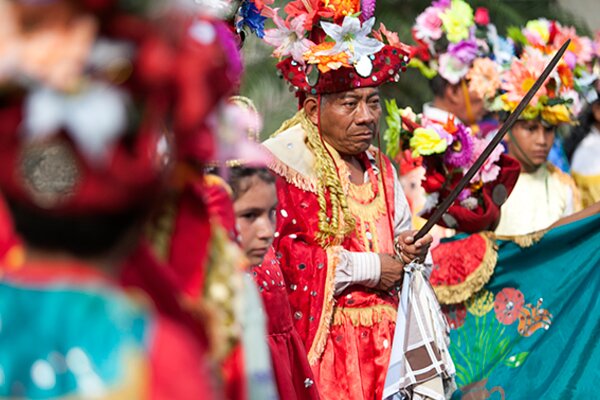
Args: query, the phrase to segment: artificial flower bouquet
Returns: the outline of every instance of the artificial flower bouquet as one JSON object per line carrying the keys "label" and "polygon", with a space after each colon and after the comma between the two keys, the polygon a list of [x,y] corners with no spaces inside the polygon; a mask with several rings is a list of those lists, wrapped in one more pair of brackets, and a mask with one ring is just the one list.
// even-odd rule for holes
{"label": "artificial flower bouquet", "polygon": [[[422,157],[425,174],[422,186],[427,194],[425,205],[420,214],[425,218],[431,215],[436,206],[448,195],[487,146],[488,141],[473,134],[470,128],[463,124],[450,119],[443,125],[416,114],[410,108],[400,109],[394,100],[386,101],[387,116],[386,120],[388,127],[384,135],[388,154],[395,158],[405,150],[410,150],[413,157]],[[456,201],[442,218],[440,225],[465,232],[476,232],[493,229],[499,218],[499,206],[505,201],[516,182],[520,168],[516,161],[504,155],[503,145],[499,145],[471,180],[469,185],[462,191]]]}

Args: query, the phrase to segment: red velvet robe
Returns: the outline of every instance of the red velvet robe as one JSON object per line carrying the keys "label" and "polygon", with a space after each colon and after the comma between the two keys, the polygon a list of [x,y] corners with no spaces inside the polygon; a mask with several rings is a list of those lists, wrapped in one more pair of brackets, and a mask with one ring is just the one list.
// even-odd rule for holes
{"label": "red velvet robe", "polygon": [[[334,296],[334,278],[341,248],[356,252],[372,251],[393,254],[393,234],[392,229],[394,197],[394,171],[389,160],[372,149],[375,158],[383,161],[383,171],[379,176],[379,205],[386,194],[386,209],[381,212],[370,212],[376,201],[364,203],[364,211],[352,212],[358,224],[354,232],[346,237],[342,245],[324,249],[317,241],[319,204],[317,200],[315,175],[310,168],[310,152],[304,143],[301,128],[295,127],[266,142],[265,146],[270,150],[273,156],[270,166],[278,176],[277,191],[279,197],[277,232],[274,245],[285,279],[295,326],[304,342],[321,397],[325,399],[370,399],[381,398],[388,364],[395,325],[398,296],[392,292],[383,292],[356,285],[350,287],[338,296]],[[365,162],[370,178],[374,176],[370,163]],[[294,169],[293,161],[299,165]]]}

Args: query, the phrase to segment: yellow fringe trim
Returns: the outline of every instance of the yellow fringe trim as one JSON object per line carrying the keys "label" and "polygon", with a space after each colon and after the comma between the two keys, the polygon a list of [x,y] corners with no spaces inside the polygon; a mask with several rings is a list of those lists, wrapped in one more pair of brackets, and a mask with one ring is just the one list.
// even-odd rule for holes
{"label": "yellow fringe trim", "polygon": [[324,350],[330,331],[331,324],[333,319],[333,314],[335,302],[334,296],[335,290],[335,275],[336,267],[339,262],[339,254],[342,248],[338,246],[334,247],[330,247],[326,249],[327,257],[327,273],[325,285],[325,290],[322,310],[316,333],[309,350],[307,356],[310,366],[316,365]]}
{"label": "yellow fringe trim", "polygon": [[543,237],[550,229],[545,229],[539,231],[528,234],[522,235],[516,235],[512,236],[506,235],[495,235],[495,238],[499,240],[511,241],[518,245],[522,248],[527,248],[539,242]]}
{"label": "yellow fringe trim", "polygon": [[[370,183],[358,186],[350,183],[350,194],[348,197],[348,202],[349,208],[352,214],[370,222],[376,222],[381,216],[385,215],[387,211],[383,194],[383,190],[381,182],[378,179],[379,193],[374,197],[372,188]],[[357,193],[359,189],[365,192],[371,192],[366,195],[360,195],[363,196],[367,199],[365,200],[355,197],[355,193]],[[370,199],[371,201],[367,203]]]}
{"label": "yellow fringe trim", "polygon": [[349,308],[335,307],[333,318],[333,325],[341,325],[350,323],[355,327],[369,327],[379,323],[385,319],[396,321],[397,315],[397,310],[392,305],[385,304],[362,308]]}
{"label": "yellow fringe trim", "polygon": [[268,168],[278,175],[284,178],[289,183],[302,190],[317,194],[317,183],[316,179],[307,176],[300,173],[287,165],[275,157],[269,157],[267,164]]}
{"label": "yellow fringe trim", "polygon": [[480,266],[468,276],[465,281],[455,285],[448,285],[434,286],[434,290],[438,299],[441,304],[453,304],[460,303],[468,299],[475,293],[482,289],[484,285],[488,283],[493,274],[497,261],[497,246],[494,239],[494,235],[490,232],[478,233],[486,241],[486,250]]}

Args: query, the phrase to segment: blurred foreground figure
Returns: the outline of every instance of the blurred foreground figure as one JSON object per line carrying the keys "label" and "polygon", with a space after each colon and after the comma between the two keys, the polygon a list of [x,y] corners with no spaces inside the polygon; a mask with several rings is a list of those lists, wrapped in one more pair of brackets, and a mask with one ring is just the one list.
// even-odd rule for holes
{"label": "blurred foreground figure", "polygon": [[[188,327],[171,314],[156,311],[142,290],[126,292],[117,283],[119,267],[137,243],[141,226],[162,191],[166,166],[162,152],[165,121],[170,121],[180,132],[185,125],[184,113],[172,113],[187,92],[173,79],[164,79],[168,65],[160,55],[185,53],[188,62],[202,60],[187,32],[169,32],[168,41],[157,40],[163,35],[145,16],[151,11],[144,5],[133,8],[112,2],[84,1],[58,1],[44,2],[0,2],[0,185],[17,233],[23,238],[24,260],[21,264],[5,263],[0,266],[0,398],[42,398],[207,399],[218,398],[205,365],[204,345]],[[189,25],[173,11],[163,14],[151,13],[172,22],[183,20],[177,27]],[[159,46],[167,42],[174,48]]]}

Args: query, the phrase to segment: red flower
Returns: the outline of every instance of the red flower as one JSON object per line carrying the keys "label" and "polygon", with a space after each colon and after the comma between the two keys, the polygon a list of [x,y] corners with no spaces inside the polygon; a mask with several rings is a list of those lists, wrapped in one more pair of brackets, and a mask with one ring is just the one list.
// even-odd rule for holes
{"label": "red flower", "polygon": [[457,304],[449,305],[442,305],[442,311],[446,318],[451,329],[458,329],[464,324],[467,312],[465,305],[462,303]]}
{"label": "red flower", "polygon": [[489,24],[490,23],[490,19],[488,9],[484,7],[478,7],[475,12],[474,19],[474,20],[478,25],[485,26]]}
{"label": "red flower", "polygon": [[442,187],[445,181],[444,175],[437,171],[433,170],[426,170],[425,178],[422,182],[422,186],[427,193],[433,193],[439,191]]}
{"label": "red flower", "polygon": [[428,45],[421,39],[417,38],[415,34],[414,28],[412,32],[413,39],[417,44],[417,46],[410,46],[410,59],[415,58],[420,60],[424,62],[428,62],[431,58]]}
{"label": "red flower", "polygon": [[520,311],[524,304],[524,297],[521,291],[513,288],[505,288],[496,294],[494,305],[497,320],[504,325],[509,325],[515,322],[519,317]]}
{"label": "red flower", "polygon": [[333,17],[333,12],[322,7],[321,0],[295,0],[285,5],[284,10],[288,15],[287,22],[293,18],[303,15],[306,15],[305,25],[304,28],[309,31],[311,31],[313,25],[321,18],[329,18]]}

